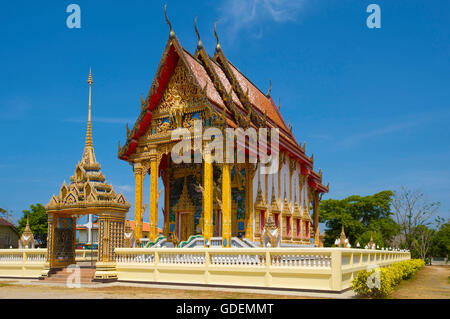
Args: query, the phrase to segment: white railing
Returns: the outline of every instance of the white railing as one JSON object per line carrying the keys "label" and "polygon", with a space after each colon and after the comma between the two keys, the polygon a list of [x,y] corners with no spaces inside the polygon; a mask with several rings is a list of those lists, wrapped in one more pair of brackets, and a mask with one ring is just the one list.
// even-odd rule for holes
{"label": "white railing", "polygon": [[39,277],[44,266],[47,253],[47,249],[0,249],[0,277],[24,277],[35,278]]}
{"label": "white railing", "polygon": [[96,261],[98,256],[98,250],[82,249],[78,249],[77,248],[75,257],[77,262],[84,261],[92,261],[90,260]]}
{"label": "white railing", "polygon": [[[323,248],[159,248],[115,248],[115,266],[119,280],[128,281],[183,283],[210,285],[285,288],[294,289],[305,289],[341,291],[350,287],[351,281],[359,271],[377,266],[386,266],[395,262],[410,259],[410,254],[406,252],[357,249]],[[44,268],[47,253],[47,249],[1,249],[0,254],[0,277],[39,277]],[[94,261],[97,251],[76,250],[76,261],[90,260],[91,254]]]}
{"label": "white railing", "polygon": [[369,267],[377,266],[385,266],[397,261],[410,259],[410,254],[405,252],[353,249],[325,248],[192,248],[188,250],[181,248],[159,248],[137,249],[115,248],[116,268],[119,280],[128,281],[139,281],[181,283],[258,287],[267,287],[297,289],[307,289],[341,291],[350,287],[351,281],[356,273]]}
{"label": "white railing", "polygon": [[4,264],[9,263],[26,263],[45,262],[47,251],[46,249],[0,249],[0,263]]}
{"label": "white railing", "polygon": [[[0,249],[0,277],[19,277],[36,278],[40,277],[41,273],[45,266],[47,254],[47,249],[43,248],[39,248],[37,249]],[[98,250],[76,250],[76,262],[84,261],[97,260]]]}

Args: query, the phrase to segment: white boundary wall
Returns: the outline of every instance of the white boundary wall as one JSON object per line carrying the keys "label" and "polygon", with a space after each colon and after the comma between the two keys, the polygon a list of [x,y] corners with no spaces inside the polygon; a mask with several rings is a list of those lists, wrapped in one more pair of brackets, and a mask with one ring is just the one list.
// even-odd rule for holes
{"label": "white boundary wall", "polygon": [[386,266],[395,262],[410,259],[410,253],[393,251],[354,249],[326,248],[245,248],[230,249],[216,248],[165,249],[161,248],[138,248],[132,249],[119,248],[115,249],[117,277],[119,281],[135,281],[140,282],[193,284],[250,287],[255,287],[341,291],[351,287],[351,281],[358,272],[369,267],[378,266]]}
{"label": "white boundary wall", "polygon": [[[377,266],[386,266],[396,262],[410,259],[410,252],[378,250],[327,248],[180,248],[116,248],[115,273],[119,281],[213,285],[226,286],[321,290],[338,292],[351,287],[351,281],[359,271]],[[0,254],[0,277],[19,277],[38,278],[45,265],[47,249],[1,249]],[[90,250],[76,250],[76,261],[90,260]]]}

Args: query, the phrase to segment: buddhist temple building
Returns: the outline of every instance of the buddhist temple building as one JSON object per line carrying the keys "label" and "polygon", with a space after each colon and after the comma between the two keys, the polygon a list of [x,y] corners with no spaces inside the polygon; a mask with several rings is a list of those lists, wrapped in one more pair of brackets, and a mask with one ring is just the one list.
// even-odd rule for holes
{"label": "buddhist temple building", "polygon": [[63,182],[58,194],[51,197],[50,202],[45,206],[48,216],[48,251],[47,255],[48,269],[63,267],[75,263],[75,250],[77,217],[90,214],[98,216],[98,251],[97,270],[114,261],[114,248],[123,247],[124,237],[125,217],[130,207],[123,194],[117,194],[112,185],[107,183],[105,177],[101,171],[101,165],[96,159],[93,145],[91,113],[91,87],[93,83],[92,73],[90,71],[88,80],[89,86],[89,108],[87,130],[85,145],[81,160],[75,167],[74,175],[70,177],[70,183]]}
{"label": "buddhist temple building", "polygon": [[[306,153],[305,143],[299,143],[294,136],[292,126],[287,125],[271,95],[271,87],[266,94],[260,90],[234,65],[226,57],[221,47],[215,25],[214,30],[217,42],[214,54],[210,56],[204,48],[195,22],[195,29],[198,39],[197,49],[192,54],[182,46],[174,31],[166,14],[166,20],[171,31],[147,97],[141,99],[139,114],[131,130],[127,127],[126,141],[122,147],[119,141],[118,158],[127,162],[133,166],[135,185],[135,206],[136,238],[142,238],[143,183],[149,174],[150,198],[149,237],[153,242],[158,236],[158,199],[161,193],[164,197],[163,218],[163,236],[169,241],[185,245],[194,239],[206,247],[216,246],[231,247],[237,242],[253,247],[262,245],[262,234],[269,231],[264,227],[270,219],[270,232],[279,234],[281,246],[319,245],[318,204],[322,194],[330,190],[322,182],[322,173],[314,170],[314,156]],[[230,128],[254,129],[259,132],[263,129],[279,129],[279,143],[278,169],[272,174],[262,174],[262,162],[252,162],[249,155],[255,153],[255,146],[247,139],[243,144],[245,162],[222,163],[214,161],[207,144],[212,140],[201,139],[200,145],[195,145],[194,123],[200,123],[203,129],[218,128],[217,135],[225,134],[225,129]],[[194,158],[199,148],[203,150],[200,162],[178,163],[171,157],[172,149],[181,141],[173,138],[172,133],[178,129],[187,129],[194,144],[191,151]],[[234,148],[235,158],[239,156],[236,144]],[[164,185],[157,185],[160,177]]]}

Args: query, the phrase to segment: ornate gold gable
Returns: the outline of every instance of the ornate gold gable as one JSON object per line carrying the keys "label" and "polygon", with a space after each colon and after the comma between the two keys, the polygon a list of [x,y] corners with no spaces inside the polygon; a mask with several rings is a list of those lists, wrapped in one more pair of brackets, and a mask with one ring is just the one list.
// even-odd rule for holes
{"label": "ornate gold gable", "polygon": [[275,192],[274,182],[273,175],[272,176],[272,194],[271,203],[269,209],[271,213],[279,213],[281,212],[278,201],[276,197]]}
{"label": "ornate gold gable", "polygon": [[192,203],[192,202],[189,195],[187,185],[186,178],[185,176],[184,182],[183,189],[180,197],[177,203],[173,208],[174,213],[175,212],[195,212],[196,208]]}
{"label": "ornate gold gable", "polygon": [[302,214],[301,215],[301,211],[299,205],[297,201],[296,194],[296,193],[295,191],[294,198],[294,207],[293,214],[295,217],[299,217],[300,218]]}
{"label": "ornate gold gable", "polygon": [[260,176],[258,172],[258,184],[257,195],[254,206],[255,210],[260,210],[264,211],[267,210],[267,203],[264,197],[262,190],[261,191]]}
{"label": "ornate gold gable", "polygon": [[286,195],[286,190],[284,193],[284,199],[283,206],[282,215],[291,215],[290,203],[288,201]]}
{"label": "ornate gold gable", "polygon": [[204,95],[201,88],[194,85],[192,79],[190,78],[187,70],[180,58],[177,64],[167,86],[160,103],[152,113],[153,115],[152,126],[146,136],[165,133],[170,130],[183,127],[188,128],[193,127],[193,118],[191,113],[202,111],[206,108],[203,101]]}
{"label": "ornate gold gable", "polygon": [[303,214],[302,219],[304,220],[311,221],[311,217],[308,211],[309,210],[304,209],[303,212]]}

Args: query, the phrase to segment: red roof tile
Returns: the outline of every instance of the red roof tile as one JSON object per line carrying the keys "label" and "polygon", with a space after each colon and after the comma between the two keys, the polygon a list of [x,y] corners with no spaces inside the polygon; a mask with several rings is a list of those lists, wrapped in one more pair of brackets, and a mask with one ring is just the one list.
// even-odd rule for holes
{"label": "red roof tile", "polygon": [[0,217],[0,226],[7,226],[11,227],[15,229],[15,226],[11,223],[5,219]]}

